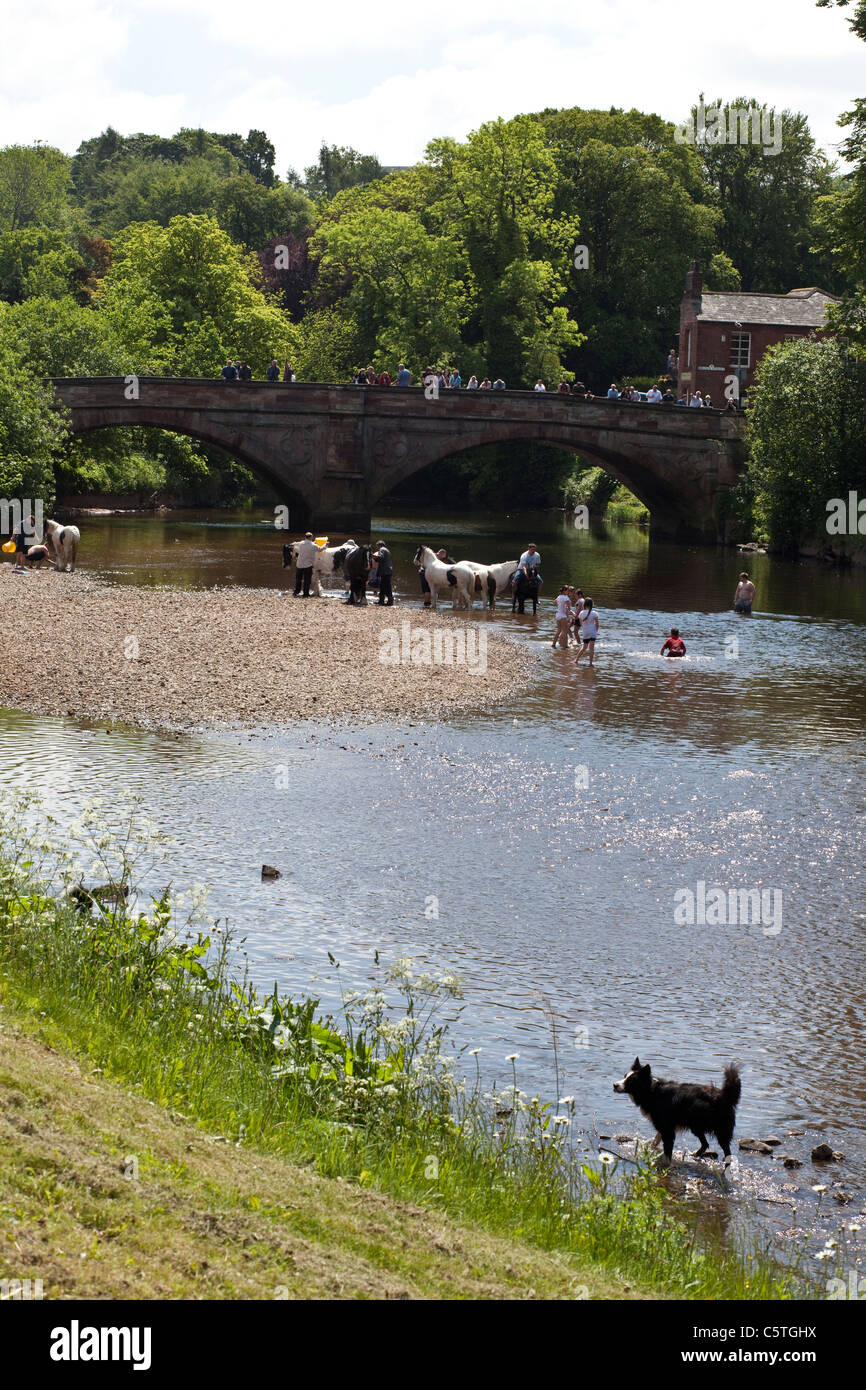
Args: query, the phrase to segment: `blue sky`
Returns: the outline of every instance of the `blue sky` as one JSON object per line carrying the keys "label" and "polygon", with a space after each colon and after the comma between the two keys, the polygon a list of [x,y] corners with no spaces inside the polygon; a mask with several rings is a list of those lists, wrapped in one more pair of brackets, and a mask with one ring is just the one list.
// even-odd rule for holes
{"label": "blue sky", "polygon": [[35,0],[3,20],[0,54],[0,144],[41,139],[69,151],[110,123],[125,132],[145,130],[168,135],[184,124],[223,131],[265,128],[276,145],[279,171],[313,162],[321,139],[375,153],[384,164],[411,164],[435,134],[462,137],[487,119],[553,106],[634,106],[682,121],[701,91],[730,100],[747,94],[776,108],[803,109],[819,142],[831,155],[842,136],[835,121],[856,95],[866,95],[866,46],[850,33],[843,10],[818,10],[812,0],[724,0],[702,7],[689,0],[594,0],[593,5],[537,6],[512,0],[457,5],[361,6],[354,0],[305,5],[246,6],[236,0]]}

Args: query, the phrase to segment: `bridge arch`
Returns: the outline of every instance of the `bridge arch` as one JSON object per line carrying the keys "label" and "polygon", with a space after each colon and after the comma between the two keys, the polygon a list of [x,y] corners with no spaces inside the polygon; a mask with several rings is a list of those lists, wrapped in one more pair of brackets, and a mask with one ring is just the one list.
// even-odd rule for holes
{"label": "bridge arch", "polygon": [[596,462],[649,507],[652,533],[710,542],[723,538],[720,499],[736,483],[745,453],[741,419],[718,412],[529,392],[448,392],[431,401],[420,388],[376,388],[309,383],[236,382],[140,377],[130,392],[124,378],[62,379],[52,385],[75,433],[106,426],[147,425],[202,439],[242,462],[273,485],[278,497],[300,499],[304,524],[366,531],[374,503],[414,473],[445,458],[485,444],[547,442]]}

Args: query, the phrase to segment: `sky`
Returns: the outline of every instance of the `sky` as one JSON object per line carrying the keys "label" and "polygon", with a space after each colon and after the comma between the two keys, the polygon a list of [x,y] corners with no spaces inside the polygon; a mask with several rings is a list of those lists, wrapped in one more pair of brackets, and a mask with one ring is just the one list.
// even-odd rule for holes
{"label": "sky", "polygon": [[814,137],[832,158],[843,135],[836,119],[866,87],[866,46],[851,33],[843,9],[817,9],[813,0],[721,0],[703,7],[690,0],[595,0],[590,4],[539,7],[524,0],[475,0],[460,5],[422,4],[359,5],[356,0],[326,0],[320,4],[246,6],[239,0],[33,0],[0,20],[0,144],[44,141],[69,152],[110,124],[126,134],[141,130],[168,136],[184,125],[244,134],[251,128],[265,129],[276,146],[278,173],[312,164],[322,140],[375,154],[385,166],[411,164],[435,135],[462,138],[485,121],[549,107],[636,107],[681,123],[701,93],[731,101],[743,96],[807,113]]}

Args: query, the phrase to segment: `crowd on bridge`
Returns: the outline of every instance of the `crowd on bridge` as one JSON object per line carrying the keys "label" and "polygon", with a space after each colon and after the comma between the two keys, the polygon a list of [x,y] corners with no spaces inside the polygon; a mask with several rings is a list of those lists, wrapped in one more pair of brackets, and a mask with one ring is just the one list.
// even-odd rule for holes
{"label": "crowd on bridge", "polygon": [[[550,389],[561,395],[571,395],[589,401],[600,399],[645,404],[715,409],[711,396],[698,390],[678,396],[671,387],[678,374],[678,358],[673,348],[667,358],[666,375],[644,392],[628,381],[619,386],[614,381],[600,398],[580,380],[570,382],[563,377],[556,387],[549,387],[542,376],[536,379],[533,389],[536,393],[545,393]],[[457,367],[435,367],[428,365],[421,371],[419,384],[430,399],[445,391],[508,390],[504,378],[484,376],[480,381],[474,372],[465,383]],[[377,372],[372,364],[354,371],[350,384],[365,387],[410,387],[414,384],[412,370],[401,360],[394,377],[385,369]],[[221,378],[227,382],[253,380],[252,370],[245,360],[229,359],[221,371]],[[293,383],[298,379],[289,360],[280,368],[277,359],[273,358],[265,373],[268,382]],[[728,399],[724,407],[729,412],[744,408],[746,400]]]}

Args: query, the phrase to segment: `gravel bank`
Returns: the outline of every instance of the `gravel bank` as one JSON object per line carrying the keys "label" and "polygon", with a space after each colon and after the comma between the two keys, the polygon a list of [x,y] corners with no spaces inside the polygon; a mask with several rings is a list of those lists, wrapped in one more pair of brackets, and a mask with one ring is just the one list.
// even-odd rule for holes
{"label": "gravel bank", "polygon": [[[0,704],[53,715],[115,719],[130,723],[176,729],[202,725],[254,727],[312,718],[438,716],[484,707],[509,695],[525,675],[533,658],[515,643],[488,635],[484,616],[479,608],[470,624],[465,615],[431,614],[413,606],[351,608],[335,600],[297,599],[269,590],[237,588],[201,591],[175,591],[110,586],[81,574],[63,575],[47,570],[14,577],[8,564],[0,566],[0,596],[5,658],[0,669]],[[462,661],[423,664],[425,646],[446,656],[450,642],[465,644]]]}

